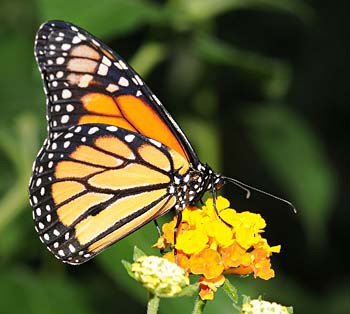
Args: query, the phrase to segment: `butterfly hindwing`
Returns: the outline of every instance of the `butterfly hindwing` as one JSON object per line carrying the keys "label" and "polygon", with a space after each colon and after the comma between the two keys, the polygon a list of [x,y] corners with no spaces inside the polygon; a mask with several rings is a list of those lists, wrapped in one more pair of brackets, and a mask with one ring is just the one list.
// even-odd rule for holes
{"label": "butterfly hindwing", "polygon": [[72,264],[80,264],[91,258],[105,248],[171,209],[176,203],[173,185],[173,173],[177,172],[185,176],[189,169],[189,164],[181,155],[156,141],[122,128],[98,124],[88,124],[72,127],[47,144],[36,160],[29,189],[36,229],[41,239],[58,258]]}
{"label": "butterfly hindwing", "polygon": [[93,123],[99,123],[118,126],[154,139],[175,150],[192,163],[198,163],[197,156],[184,134],[157,98],[130,66],[108,47],[88,32],[72,24],[60,21],[51,21],[42,25],[37,35],[35,49],[36,58],[41,72],[47,97],[49,131],[52,138],[56,133],[64,131],[74,125]]}

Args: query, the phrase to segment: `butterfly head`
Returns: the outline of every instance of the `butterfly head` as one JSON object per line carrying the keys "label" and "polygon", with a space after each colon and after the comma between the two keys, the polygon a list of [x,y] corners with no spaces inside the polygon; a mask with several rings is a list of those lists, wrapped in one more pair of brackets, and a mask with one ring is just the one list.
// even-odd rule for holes
{"label": "butterfly head", "polygon": [[175,205],[175,209],[180,210],[191,204],[193,204],[201,200],[203,196],[206,191],[218,190],[223,186],[225,182],[221,176],[213,171],[207,164],[200,164],[195,168],[191,168],[185,175],[181,177],[175,176],[174,185],[170,187],[171,191],[176,196],[177,200],[177,204]]}

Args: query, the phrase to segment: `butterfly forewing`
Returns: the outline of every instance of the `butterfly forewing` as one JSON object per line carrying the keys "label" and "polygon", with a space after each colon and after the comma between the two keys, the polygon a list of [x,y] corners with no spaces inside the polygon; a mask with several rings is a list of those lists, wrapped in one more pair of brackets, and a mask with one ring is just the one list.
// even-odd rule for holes
{"label": "butterfly forewing", "polygon": [[36,161],[29,189],[36,229],[41,239],[57,257],[71,264],[81,264],[105,248],[171,209],[177,203],[172,186],[174,179],[172,174],[176,172],[186,175],[189,170],[189,164],[181,155],[156,141],[125,129],[98,124],[89,124],[72,127],[47,144]]}
{"label": "butterfly forewing", "polygon": [[192,163],[198,163],[198,158],[184,134],[156,97],[144,83],[131,67],[109,48],[91,34],[72,24],[60,21],[52,21],[42,25],[37,35],[35,49],[36,58],[43,78],[48,105],[48,118],[49,130],[52,138],[57,133],[67,130],[70,126],[92,123],[99,123],[121,127],[154,139],[175,150]]}

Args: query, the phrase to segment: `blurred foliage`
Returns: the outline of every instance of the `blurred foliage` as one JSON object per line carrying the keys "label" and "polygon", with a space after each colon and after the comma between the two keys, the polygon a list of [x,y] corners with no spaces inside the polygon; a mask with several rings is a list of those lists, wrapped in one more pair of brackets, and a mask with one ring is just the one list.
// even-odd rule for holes
{"label": "blurred foliage", "polygon": [[[63,19],[77,24],[104,40],[133,65],[180,123],[204,162],[208,162],[213,168],[279,195],[285,195],[296,204],[299,214],[292,217],[282,203],[254,194],[251,200],[244,202],[241,191],[231,195],[232,188],[224,191],[238,209],[270,208],[261,214],[268,219],[268,232],[276,243],[282,243],[282,255],[274,260],[277,278],[267,282],[250,278],[230,278],[240,292],[255,297],[262,293],[265,298],[292,305],[297,313],[350,313],[347,262],[343,256],[348,226],[348,201],[340,195],[347,195],[347,189],[340,184],[348,181],[348,148],[344,148],[348,133],[348,106],[347,71],[342,72],[348,56],[342,35],[349,26],[348,18],[340,4],[295,0],[170,0],[166,1],[136,0],[65,1],[33,0],[0,0],[0,171],[0,313],[114,313],[118,311],[144,313],[147,295],[127,274],[121,264],[122,259],[131,259],[132,249],[135,244],[150,254],[156,252],[149,248],[156,239],[156,233],[151,223],[104,252],[93,261],[79,267],[66,266],[55,260],[39,241],[33,227],[27,193],[31,164],[45,136],[45,102],[32,51],[35,32],[41,23],[49,19]],[[161,301],[161,313],[189,313],[193,303],[192,298],[183,298],[183,303],[172,300]],[[232,313],[232,305],[221,291],[214,302],[209,302],[205,313]],[[162,216],[159,221],[170,219]]]}

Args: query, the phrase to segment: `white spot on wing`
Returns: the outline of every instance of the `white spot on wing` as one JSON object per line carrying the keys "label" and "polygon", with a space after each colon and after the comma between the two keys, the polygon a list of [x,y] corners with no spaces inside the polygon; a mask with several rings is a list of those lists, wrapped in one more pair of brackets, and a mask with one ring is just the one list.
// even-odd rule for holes
{"label": "white spot on wing", "polygon": [[143,81],[141,79],[138,75],[135,75],[135,77],[137,81],[139,84],[139,85],[143,85]]}
{"label": "white spot on wing", "polygon": [[64,89],[62,92],[62,98],[65,99],[70,98],[72,95],[71,91],[67,89]]}
{"label": "white spot on wing", "polygon": [[63,45],[62,43],[61,49],[66,51],[70,49],[71,47],[71,45],[66,43],[64,43]]}
{"label": "white spot on wing", "polygon": [[93,134],[99,131],[99,128],[97,127],[93,127],[89,129],[88,134],[92,135]]}
{"label": "white spot on wing", "polygon": [[69,116],[67,115],[63,115],[61,118],[61,123],[67,123],[69,120]]}
{"label": "white spot on wing", "polygon": [[119,63],[122,68],[122,69],[127,70],[128,68],[126,64],[121,60],[119,60]]}
{"label": "white spot on wing", "polygon": [[65,59],[62,57],[58,57],[56,60],[56,64],[60,65],[64,63]]}
{"label": "white spot on wing", "polygon": [[91,39],[91,40],[95,45],[99,47],[100,45],[100,43],[94,39]]}
{"label": "white spot on wing", "polygon": [[81,40],[78,36],[74,36],[72,40],[73,45],[74,44],[77,44],[81,42]]}
{"label": "white spot on wing", "polygon": [[84,34],[79,33],[77,34],[80,39],[82,40],[86,40],[87,39],[86,36],[82,35]]}
{"label": "white spot on wing", "polygon": [[108,68],[105,64],[101,63],[99,66],[98,71],[97,73],[102,76],[106,76],[108,72]]}
{"label": "white spot on wing", "polygon": [[112,93],[120,89],[119,88],[117,85],[113,84],[109,84],[106,88],[107,91]]}
{"label": "white spot on wing", "polygon": [[108,66],[108,67],[112,65],[112,63],[110,59],[109,59],[105,56],[103,56],[102,61],[104,64]]}
{"label": "white spot on wing", "polygon": [[150,139],[148,140],[156,146],[160,148],[162,145],[161,143],[153,139]]}
{"label": "white spot on wing", "polygon": [[124,77],[120,77],[119,81],[118,82],[119,85],[126,87],[129,85],[129,81],[125,78]]}
{"label": "white spot on wing", "polygon": [[122,70],[123,69],[121,65],[120,66],[119,62],[114,62],[114,65],[120,70]]}
{"label": "white spot on wing", "polygon": [[118,127],[114,126],[110,126],[106,127],[106,130],[113,132],[117,131],[118,129]]}
{"label": "white spot on wing", "polygon": [[74,253],[76,251],[75,247],[71,244],[70,243],[69,248],[70,252]]}
{"label": "white spot on wing", "polygon": [[130,134],[129,134],[125,136],[125,141],[130,142],[132,142],[134,140],[135,136],[136,135]]}

